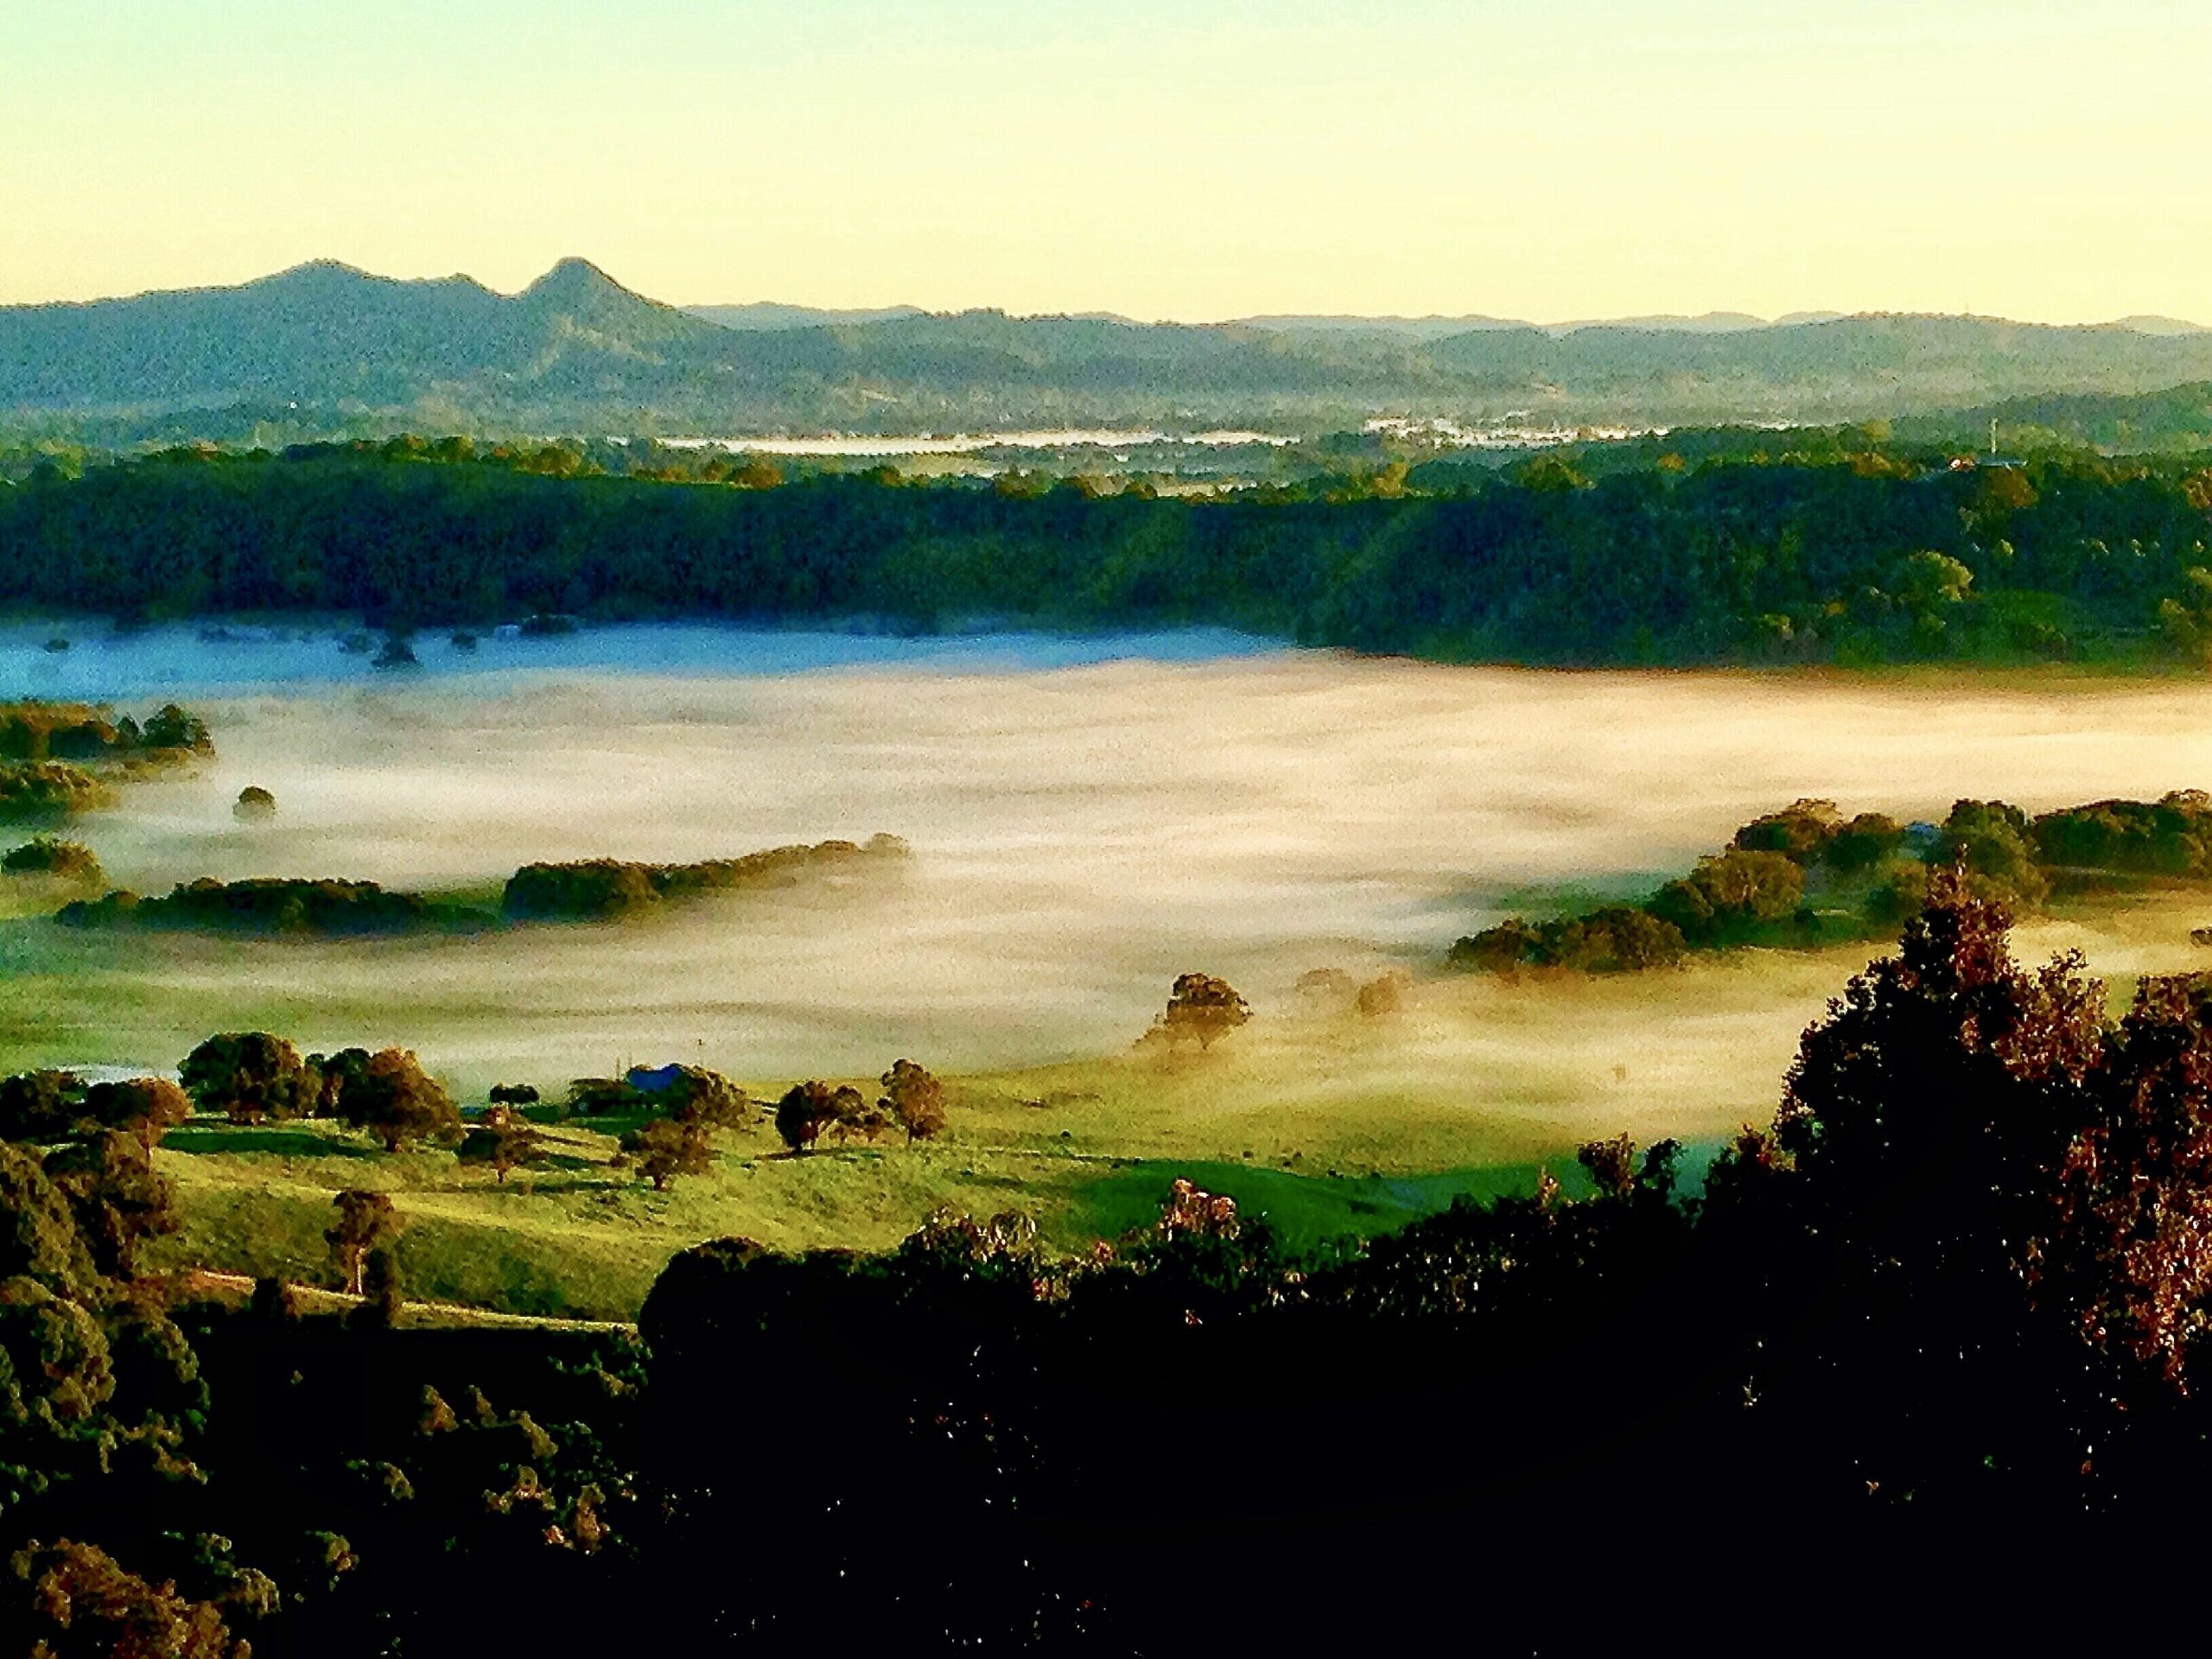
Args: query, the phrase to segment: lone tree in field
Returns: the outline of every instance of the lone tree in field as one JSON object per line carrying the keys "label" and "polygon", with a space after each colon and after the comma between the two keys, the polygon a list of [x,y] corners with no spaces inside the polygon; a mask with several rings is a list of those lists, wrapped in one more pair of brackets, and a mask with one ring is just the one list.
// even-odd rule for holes
{"label": "lone tree in field", "polygon": [[906,1130],[909,1142],[933,1138],[944,1128],[946,1118],[943,1085],[931,1072],[918,1065],[901,1058],[880,1078],[885,1092],[879,1108],[888,1114]]}
{"label": "lone tree in field", "polygon": [[461,1129],[457,1110],[442,1084],[424,1071],[412,1052],[390,1047],[371,1057],[359,1081],[346,1087],[339,1105],[346,1122],[366,1128],[382,1141],[387,1152],[397,1153],[410,1141],[423,1139],[452,1140]]}
{"label": "lone tree in field", "polygon": [[502,1185],[510,1170],[540,1161],[544,1155],[543,1138],[534,1126],[505,1105],[495,1105],[485,1113],[479,1126],[466,1133],[456,1153],[461,1162],[489,1165],[494,1171],[496,1182]]}
{"label": "lone tree in field", "polygon": [[381,1192],[352,1188],[337,1194],[334,1200],[339,1219],[325,1235],[349,1294],[363,1295],[365,1266],[371,1252],[388,1249],[397,1239],[404,1224],[389,1196]]}
{"label": "lone tree in field", "polygon": [[665,1191],[676,1176],[703,1173],[714,1160],[705,1127],[661,1117],[623,1135],[620,1145],[656,1191]]}
{"label": "lone tree in field", "polygon": [[1167,1005],[1154,1028],[1173,1046],[1186,1040],[1196,1040],[1203,1051],[1221,1036],[1247,1022],[1251,1016],[1248,1003],[1223,979],[1196,972],[1183,974],[1174,982]]}
{"label": "lone tree in field", "polygon": [[276,801],[272,793],[264,788],[250,785],[241,791],[233,806],[234,817],[244,823],[264,820],[274,816],[276,810]]}
{"label": "lone tree in field", "polygon": [[793,1086],[779,1101],[775,1116],[777,1132],[795,1154],[809,1152],[826,1128],[841,1121],[855,1121],[865,1108],[858,1091],[848,1086],[835,1087],[818,1080],[810,1080]]}
{"label": "lone tree in field", "polygon": [[179,1068],[181,1084],[199,1109],[226,1114],[233,1122],[251,1123],[305,1116],[315,1106],[321,1082],[290,1042],[265,1033],[232,1033],[211,1036],[191,1052]]}
{"label": "lone tree in field", "polygon": [[192,1103],[181,1087],[164,1077],[146,1077],[92,1084],[86,1092],[84,1102],[85,1115],[105,1128],[129,1131],[137,1136],[149,1154],[168,1129],[188,1119]]}

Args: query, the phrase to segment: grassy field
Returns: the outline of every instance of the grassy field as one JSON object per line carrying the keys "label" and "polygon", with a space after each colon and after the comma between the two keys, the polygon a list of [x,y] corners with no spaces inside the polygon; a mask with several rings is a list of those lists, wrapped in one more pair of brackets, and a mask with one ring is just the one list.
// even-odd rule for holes
{"label": "grassy field", "polygon": [[[1694,1163],[1740,1123],[1769,1116],[1799,1033],[1870,953],[1866,946],[1808,952],[1746,951],[1643,976],[1446,976],[1416,983],[1400,1014],[1371,1020],[1332,1001],[1279,1009],[1201,1052],[1140,1045],[1116,1056],[950,1078],[950,1128],[935,1144],[827,1147],[808,1158],[788,1158],[766,1123],[719,1135],[715,1167],[659,1195],[612,1160],[619,1123],[580,1121],[549,1126],[552,1160],[505,1183],[433,1147],[387,1157],[356,1133],[321,1122],[245,1128],[199,1120],[172,1133],[158,1156],[182,1192],[189,1227],[158,1245],[155,1263],[331,1282],[324,1232],[335,1191],[358,1185],[392,1191],[408,1225],[401,1249],[409,1295],[515,1313],[629,1319],[669,1255],[702,1239],[738,1234],[775,1246],[879,1248],[897,1242],[934,1209],[1030,1214],[1052,1244],[1071,1249],[1147,1222],[1178,1174],[1230,1194],[1299,1245],[1388,1229],[1467,1194],[1529,1189],[1540,1166],[1572,1179],[1577,1144],[1625,1130],[1644,1143],[1669,1135],[1690,1143]],[[188,1027],[168,1034],[160,982],[119,963],[117,980],[139,994],[107,1002],[99,966],[83,962],[67,977],[0,980],[0,1066],[105,1058],[172,1063],[190,1043]],[[2212,912],[2202,892],[2170,889],[2061,906],[2016,931],[2024,959],[2080,949],[2123,1007],[2138,975],[2188,970],[2212,957],[2187,938]],[[329,1007],[295,1007],[273,982],[230,1021],[334,1042]],[[500,1017],[490,995],[448,1001],[423,1048],[435,1064],[436,1039]],[[790,1079],[748,1078],[756,1098],[772,1098]],[[517,1074],[556,1098],[567,1079]],[[74,1020],[54,1020],[55,984]]]}
{"label": "grassy field", "polygon": [[[1438,979],[1415,988],[1402,1014],[1376,1021],[1329,1006],[1255,1023],[1204,1053],[1145,1046],[1101,1059],[950,1079],[950,1128],[935,1144],[836,1147],[791,1159],[766,1125],[719,1135],[715,1168],[658,1195],[628,1171],[608,1167],[620,1124],[577,1121],[550,1126],[553,1160],[502,1185],[436,1148],[387,1157],[355,1133],[321,1122],[243,1128],[199,1120],[171,1133],[159,1158],[183,1193],[189,1229],[160,1244],[156,1262],[328,1282],[325,1230],[334,1192],[354,1185],[392,1191],[408,1223],[401,1252],[409,1294],[515,1313],[628,1318],[671,1254],[702,1239],[737,1233],[777,1247],[880,1247],[897,1242],[936,1208],[1030,1214],[1052,1244],[1072,1249],[1150,1221],[1178,1174],[1230,1194],[1299,1245],[1390,1228],[1466,1194],[1530,1189],[1541,1164],[1573,1180],[1574,1146],[1626,1128],[1648,1140],[1671,1134],[1707,1147],[1741,1121],[1764,1116],[1802,1018],[1857,963],[1847,952],[1818,957],[1747,956],[1648,978]],[[780,1081],[754,1080],[755,1095],[772,1097]]]}
{"label": "grassy field", "polygon": [[798,1159],[785,1155],[766,1128],[719,1134],[715,1168],[658,1194],[626,1170],[610,1168],[613,1136],[573,1122],[547,1130],[556,1156],[543,1168],[514,1173],[504,1184],[435,1148],[388,1157],[352,1131],[321,1122],[241,1128],[200,1119],[172,1132],[158,1155],[162,1170],[178,1183],[189,1225],[150,1252],[154,1268],[194,1267],[316,1284],[334,1281],[324,1237],[335,1191],[358,1185],[391,1192],[407,1224],[398,1250],[408,1296],[517,1313],[629,1319],[669,1256],[701,1239],[738,1234],[775,1246],[888,1247],[940,1205],[980,1215],[1014,1210],[1034,1217],[1050,1243],[1070,1250],[1153,1220],[1178,1174],[1230,1193],[1300,1247],[1395,1225],[1466,1193],[1486,1197],[1533,1185],[1535,1166],[1501,1166],[1411,1176],[1306,1174],[1238,1162],[1152,1160],[957,1144],[832,1147]]}

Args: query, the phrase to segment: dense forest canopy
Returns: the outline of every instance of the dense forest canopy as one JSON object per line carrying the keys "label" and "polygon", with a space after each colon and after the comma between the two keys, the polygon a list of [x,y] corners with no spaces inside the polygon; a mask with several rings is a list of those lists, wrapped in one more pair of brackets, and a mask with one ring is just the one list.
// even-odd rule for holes
{"label": "dense forest canopy", "polygon": [[1732,452],[1694,463],[1671,451],[1611,472],[1544,455],[1509,472],[1394,468],[1312,487],[1167,499],[1087,479],[908,483],[894,474],[783,476],[748,462],[712,463],[695,484],[592,474],[574,448],[478,452],[466,442],[304,447],[279,454],[189,450],[0,489],[0,603],[22,611],[106,613],[120,619],[277,612],[357,613],[392,629],[561,612],[601,619],[713,616],[756,621],[865,618],[926,628],[1015,617],[1061,626],[1221,623],[1307,642],[1450,658],[1580,664],[2202,658],[2212,639],[2212,471],[2186,459],[2116,461],[2074,455],[1980,466],[1831,438],[1826,447],[1782,458]]}

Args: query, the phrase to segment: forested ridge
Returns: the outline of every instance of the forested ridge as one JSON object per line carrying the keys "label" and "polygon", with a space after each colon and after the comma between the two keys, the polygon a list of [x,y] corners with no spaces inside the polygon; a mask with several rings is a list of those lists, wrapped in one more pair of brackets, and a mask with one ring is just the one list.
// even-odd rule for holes
{"label": "forested ridge", "polygon": [[20,610],[98,612],[128,619],[295,611],[357,613],[393,629],[562,611],[600,619],[716,616],[760,622],[858,618],[931,628],[992,618],[1077,626],[1195,622],[1235,626],[1311,643],[1445,658],[1569,664],[2198,658],[2212,633],[2212,472],[2199,462],[2063,455],[1999,467],[1831,448],[1781,458],[1725,454],[1690,465],[1674,454],[1590,478],[1562,457],[1541,457],[1505,475],[1399,467],[1312,486],[1172,498],[1092,480],[915,483],[887,473],[780,479],[772,467],[716,467],[683,480],[592,475],[572,450],[484,454],[454,442],[305,447],[280,455],[186,451],[0,489],[0,603]]}
{"label": "forested ridge", "polygon": [[86,418],[137,440],[163,430],[233,431],[263,419],[322,436],[368,424],[380,434],[441,418],[477,433],[1006,430],[1028,426],[1246,425],[1328,430],[1412,410],[1478,419],[1535,410],[1544,419],[1675,423],[1734,418],[1826,420],[1915,414],[2011,397],[2147,392],[2212,376],[2212,334],[2127,326],[2055,327],[1966,315],[1860,315],[1714,331],[1653,326],[1656,319],[1559,328],[1497,323],[1410,329],[1380,320],[1256,319],[1215,324],[1143,323],[1103,316],[1014,315],[994,309],[875,317],[790,316],[786,327],[731,328],[632,292],[587,261],[565,258],[518,295],[499,295],[466,277],[398,282],[321,260],[243,284],[76,303],[0,307],[0,424],[68,431]]}

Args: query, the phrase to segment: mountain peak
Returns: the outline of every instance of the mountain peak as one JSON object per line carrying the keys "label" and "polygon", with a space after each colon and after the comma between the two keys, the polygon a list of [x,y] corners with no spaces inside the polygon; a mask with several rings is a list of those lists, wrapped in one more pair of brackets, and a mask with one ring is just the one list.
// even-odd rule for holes
{"label": "mountain peak", "polygon": [[563,257],[524,291],[524,296],[565,298],[583,296],[629,295],[629,291],[590,261],[577,255]]}

